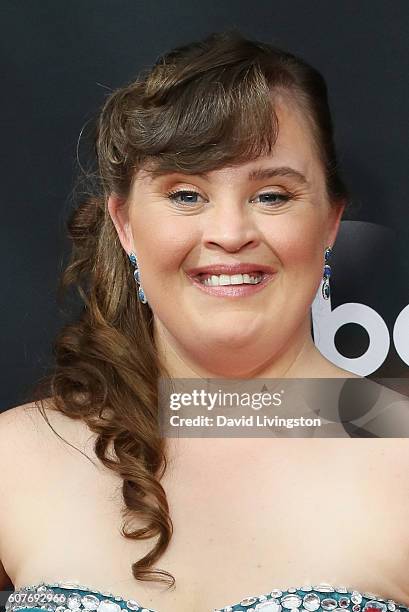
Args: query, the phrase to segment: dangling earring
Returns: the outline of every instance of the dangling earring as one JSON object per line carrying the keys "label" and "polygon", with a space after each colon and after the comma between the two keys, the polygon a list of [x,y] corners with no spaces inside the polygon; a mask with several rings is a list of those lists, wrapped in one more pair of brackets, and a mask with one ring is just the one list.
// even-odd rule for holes
{"label": "dangling earring", "polygon": [[327,263],[332,253],[331,247],[327,247],[324,254],[325,262],[323,275],[322,294],[324,299],[329,299],[330,295],[330,290],[329,279],[331,275],[331,267]]}
{"label": "dangling earring", "polygon": [[144,304],[146,304],[147,300],[142,287],[140,279],[140,274],[137,263],[137,259],[135,253],[131,252],[128,256],[130,261],[135,267],[135,269],[133,273],[138,289],[138,297],[140,301]]}

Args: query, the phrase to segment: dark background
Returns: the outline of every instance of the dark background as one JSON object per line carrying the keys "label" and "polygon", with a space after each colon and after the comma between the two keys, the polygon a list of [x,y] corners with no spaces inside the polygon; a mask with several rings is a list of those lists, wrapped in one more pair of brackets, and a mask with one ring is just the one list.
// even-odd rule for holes
{"label": "dark background", "polygon": [[[275,44],[303,57],[323,73],[328,85],[341,167],[354,198],[349,218],[380,225],[392,239],[374,247],[371,241],[349,245],[347,235],[333,253],[332,308],[343,302],[364,302],[381,314],[391,334],[398,313],[409,303],[407,167],[408,111],[409,4],[408,0],[326,1],[233,1],[199,2],[80,0],[3,1],[1,14],[2,84],[1,108],[2,166],[1,233],[0,248],[2,268],[1,297],[1,362],[0,411],[23,402],[34,384],[52,362],[51,343],[64,318],[56,299],[57,279],[67,255],[64,221],[72,205],[72,191],[78,170],[77,145],[82,127],[84,131],[78,151],[81,164],[86,165],[82,143],[86,143],[89,124],[111,90],[124,84],[154,62],[164,51],[234,25],[246,36]],[[365,330],[354,324],[344,326],[337,335],[337,348],[349,357],[359,356],[367,349]],[[387,360],[374,376],[408,376],[408,367],[396,353],[392,344]]]}

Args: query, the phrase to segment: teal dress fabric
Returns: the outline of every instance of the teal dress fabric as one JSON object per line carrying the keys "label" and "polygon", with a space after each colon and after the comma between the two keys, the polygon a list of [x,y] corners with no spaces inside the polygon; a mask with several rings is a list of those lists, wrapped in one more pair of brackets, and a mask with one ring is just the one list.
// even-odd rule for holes
{"label": "teal dress fabric", "polygon": [[[389,599],[384,599],[374,593],[362,592],[349,588],[332,586],[325,583],[313,586],[290,587],[286,590],[273,589],[265,594],[249,595],[236,603],[209,610],[209,612],[363,612],[409,612],[409,608],[405,604]],[[51,584],[42,582],[36,585],[28,585],[17,589],[8,596],[5,606],[6,612],[15,612],[21,609],[25,612],[38,612],[42,610],[53,612],[164,612],[146,607],[141,603],[132,599],[127,600],[118,595],[91,589],[82,585],[61,586],[73,583],[55,583]],[[171,612],[196,612],[193,610],[181,610]]]}

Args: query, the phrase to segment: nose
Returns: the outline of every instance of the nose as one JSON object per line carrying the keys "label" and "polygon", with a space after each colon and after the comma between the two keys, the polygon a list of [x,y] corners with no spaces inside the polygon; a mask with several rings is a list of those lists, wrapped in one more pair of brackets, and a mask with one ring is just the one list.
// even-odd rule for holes
{"label": "nose", "polygon": [[236,252],[245,247],[256,247],[260,242],[260,232],[250,211],[243,203],[235,201],[226,201],[222,203],[216,203],[205,223],[202,236],[203,244],[209,249],[220,248],[230,252]]}

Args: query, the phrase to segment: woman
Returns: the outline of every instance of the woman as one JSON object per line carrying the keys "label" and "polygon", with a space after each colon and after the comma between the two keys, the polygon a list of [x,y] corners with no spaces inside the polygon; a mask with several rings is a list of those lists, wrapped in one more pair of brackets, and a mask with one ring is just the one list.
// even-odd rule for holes
{"label": "woman", "polygon": [[64,285],[76,284],[86,304],[79,318],[63,329],[55,344],[56,367],[44,401],[17,407],[1,415],[0,444],[4,475],[1,479],[0,540],[3,589],[11,582],[16,593],[9,596],[7,608],[42,607],[58,610],[155,610],[163,612],[226,610],[277,612],[282,608],[330,610],[334,608],[395,610],[395,603],[382,603],[381,597],[409,602],[406,577],[408,532],[407,455],[405,440],[382,441],[382,448],[364,439],[352,446],[349,440],[245,438],[162,438],[158,425],[158,376],[172,379],[233,378],[323,378],[356,377],[323,358],[311,338],[310,307],[324,275],[323,296],[328,297],[328,257],[349,195],[338,173],[325,82],[319,73],[299,58],[266,44],[247,40],[236,32],[224,32],[167,53],[142,78],[112,93],[99,115],[96,143],[101,189],[79,205],[69,224],[74,254],[64,276]]}

